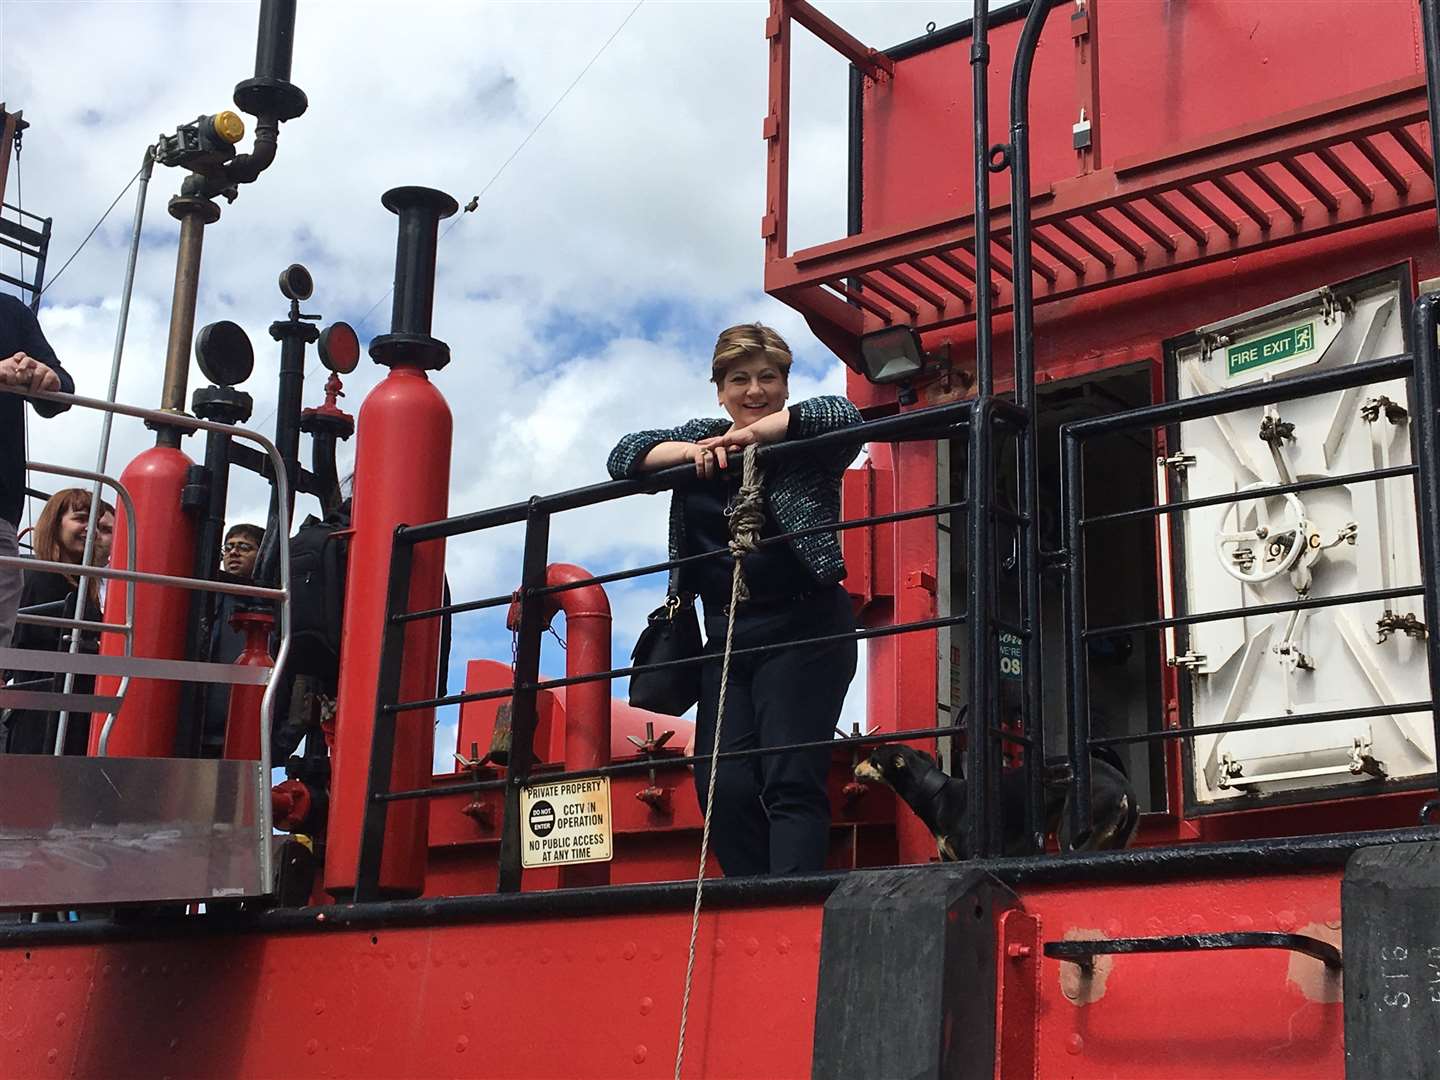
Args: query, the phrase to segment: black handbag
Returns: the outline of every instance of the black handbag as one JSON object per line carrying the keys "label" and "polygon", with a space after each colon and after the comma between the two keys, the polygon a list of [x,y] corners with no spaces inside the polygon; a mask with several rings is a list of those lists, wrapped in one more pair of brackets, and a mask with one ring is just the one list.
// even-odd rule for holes
{"label": "black handbag", "polygon": [[[703,647],[698,618],[695,611],[693,597],[670,594],[662,606],[651,612],[631,654],[633,665],[640,666],[701,656]],[[629,678],[629,703],[635,707],[672,716],[681,716],[699,701],[701,687],[700,664],[695,663],[654,671],[636,673]]]}

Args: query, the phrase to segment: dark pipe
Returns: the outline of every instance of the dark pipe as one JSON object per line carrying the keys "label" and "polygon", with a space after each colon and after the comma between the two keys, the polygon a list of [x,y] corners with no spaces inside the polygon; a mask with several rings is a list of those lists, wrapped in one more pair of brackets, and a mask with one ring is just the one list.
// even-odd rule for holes
{"label": "dark pipe", "polygon": [[1000,745],[989,735],[995,726],[994,671],[996,660],[996,639],[994,633],[994,524],[991,512],[994,488],[993,433],[995,398],[984,394],[976,399],[969,435],[969,458],[967,471],[968,529],[967,608],[970,646],[969,705],[966,727],[967,858],[982,857],[991,853],[991,815],[995,808],[991,787]]}
{"label": "dark pipe", "polygon": [[439,220],[453,215],[459,208],[454,199],[442,192],[418,186],[393,188],[382,197],[382,205],[399,216],[391,333],[375,338],[370,347],[370,354],[378,363],[439,369],[449,362],[449,347],[430,335],[434,295]]}
{"label": "dark pipe", "polygon": [[1045,0],[1034,0],[1022,29],[1012,73],[1010,113],[1011,117],[1010,159],[1013,278],[1013,308],[1016,403],[1033,414],[1034,354],[1033,289],[1031,241],[1032,232],[1029,197],[1030,171],[1028,134],[1030,82],[1035,52],[1051,5]]}
{"label": "dark pipe", "polygon": [[1076,844],[1089,835],[1092,825],[1089,742],[1090,734],[1088,703],[1089,697],[1087,640],[1085,634],[1086,612],[1084,529],[1080,522],[1083,503],[1083,442],[1065,425],[1061,434],[1062,498],[1061,507],[1065,546],[1069,556],[1064,610],[1065,616],[1068,678],[1066,711],[1069,730],[1072,782],[1069,800],[1070,832]]}
{"label": "dark pipe", "polygon": [[[289,319],[272,323],[269,329],[271,336],[282,343],[274,439],[275,444],[285,464],[288,478],[288,500],[287,513],[293,520],[294,502],[302,470],[299,453],[306,345],[318,339],[319,331],[314,325],[300,320],[298,301],[292,301]],[[278,488],[272,487],[262,549],[257,561],[255,578],[258,583],[274,587],[279,583],[279,560],[288,549],[288,538],[280,535],[279,524]]]}
{"label": "dark pipe", "polygon": [[237,156],[224,167],[224,180],[234,184],[253,182],[274,160],[277,150],[279,123],[274,117],[265,116],[258,119],[253,150],[249,153]]}
{"label": "dark pipe", "polygon": [[[1431,294],[1418,299],[1412,311],[1412,340],[1415,351],[1414,375],[1415,420],[1412,424],[1413,455],[1417,466],[1416,481],[1422,551],[1425,621],[1429,630],[1426,639],[1432,705],[1440,702],[1440,591],[1440,435],[1437,431],[1437,411],[1440,407],[1440,389],[1436,386],[1440,373],[1440,351],[1437,347],[1437,326],[1440,322],[1440,296]],[[1440,747],[1440,708],[1432,708],[1436,745]],[[1428,1],[1423,5],[1429,13],[1433,5]]]}
{"label": "dark pipe", "polygon": [[994,393],[992,334],[992,323],[989,180],[988,69],[990,54],[987,36],[988,0],[975,0],[970,58],[973,81],[973,142],[975,191],[974,222],[976,278],[976,360],[977,396],[985,397]]}
{"label": "dark pipe", "polygon": [[[1015,401],[1026,416],[1017,440],[1018,500],[1020,513],[1029,519],[1021,532],[1019,550],[1019,587],[1023,626],[1029,630],[1022,647],[1022,703],[1025,732],[1034,742],[1026,751],[1027,787],[1027,831],[1033,836],[1043,828],[1044,814],[1043,770],[1045,755],[1044,692],[1041,665],[1041,602],[1039,546],[1034,334],[1029,145],[1028,138],[1030,82],[1035,52],[1051,6],[1046,0],[1034,0],[1021,32],[1012,74],[1010,147]],[[1083,771],[1086,809],[1089,804],[1089,750],[1074,764],[1077,776]]]}
{"label": "dark pipe", "polygon": [[295,118],[304,113],[309,104],[306,95],[290,82],[297,0],[262,0],[258,26],[255,69],[255,76],[236,85],[233,97],[238,108],[273,124]]}
{"label": "dark pipe", "polygon": [[311,469],[319,489],[318,497],[327,516],[338,511],[343,501],[336,462],[337,437],[334,433],[313,431],[311,451],[312,462]]}
{"label": "dark pipe", "polygon": [[1422,20],[1422,36],[1427,88],[1427,97],[1433,179],[1435,183],[1435,190],[1440,193],[1440,154],[1440,0],[1420,0]]}
{"label": "dark pipe", "polygon": [[[192,574],[196,579],[213,580],[219,575],[220,550],[225,524],[232,438],[228,433],[213,431],[206,434],[203,497],[204,501],[196,535],[196,555]],[[197,390],[193,396],[192,411],[202,419],[239,425],[249,418],[254,404],[249,395],[232,387],[211,386]],[[196,757],[201,755],[208,684],[198,683],[187,685],[177,735],[176,751],[179,756]],[[212,634],[220,597],[215,593],[196,592],[191,595],[189,618],[190,659],[208,663],[212,658]]]}
{"label": "dark pipe", "polygon": [[257,37],[257,48],[254,74],[256,78],[271,79],[289,82],[291,74],[294,28],[297,0],[262,0]]}

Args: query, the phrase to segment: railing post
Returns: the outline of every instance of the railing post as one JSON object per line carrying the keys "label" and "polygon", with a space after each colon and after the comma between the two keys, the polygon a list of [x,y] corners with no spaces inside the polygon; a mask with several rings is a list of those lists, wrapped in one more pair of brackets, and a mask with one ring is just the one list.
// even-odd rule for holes
{"label": "railing post", "polygon": [[549,513],[538,509],[538,500],[532,499],[526,525],[520,595],[520,615],[516,636],[511,717],[511,742],[508,760],[498,873],[498,892],[520,891],[522,842],[520,817],[521,791],[534,762],[533,740],[536,724],[537,683],[545,617],[543,601],[534,593],[545,585],[548,554]]}
{"label": "railing post", "polygon": [[970,630],[970,703],[967,721],[967,825],[970,857],[982,857],[990,853],[992,831],[989,824],[995,804],[991,797],[994,740],[991,729],[997,724],[994,703],[994,672],[996,653],[994,609],[993,464],[993,397],[977,397],[971,421],[967,478],[969,549],[967,616]]}
{"label": "railing post", "polygon": [[771,0],[770,14],[764,27],[769,49],[768,112],[764,122],[763,135],[767,145],[767,188],[766,211],[761,224],[761,231],[765,244],[766,263],[785,258],[788,252],[788,204],[789,116],[792,25],[786,0]]}
{"label": "railing post", "polygon": [[1066,569],[1065,612],[1068,679],[1067,709],[1072,777],[1072,789],[1069,800],[1071,842],[1078,842],[1090,833],[1092,822],[1088,664],[1083,511],[1083,443],[1066,425],[1061,427],[1062,516],[1067,556]]}
{"label": "railing post", "polygon": [[[1437,432],[1437,411],[1440,407],[1440,390],[1437,386],[1440,345],[1437,341],[1437,324],[1440,320],[1440,294],[1419,298],[1412,311],[1412,332],[1414,405],[1412,425],[1412,450],[1416,467],[1415,480],[1419,515],[1423,596],[1425,613],[1428,672],[1436,746],[1440,748],[1440,436]],[[1437,788],[1440,788],[1440,772],[1437,772]]]}
{"label": "railing post", "polygon": [[399,702],[407,624],[396,618],[408,608],[415,545],[404,537],[401,525],[393,537],[371,744],[371,754],[362,821],[354,898],[356,902],[378,900],[388,802],[379,797],[390,793],[397,715],[392,708]]}

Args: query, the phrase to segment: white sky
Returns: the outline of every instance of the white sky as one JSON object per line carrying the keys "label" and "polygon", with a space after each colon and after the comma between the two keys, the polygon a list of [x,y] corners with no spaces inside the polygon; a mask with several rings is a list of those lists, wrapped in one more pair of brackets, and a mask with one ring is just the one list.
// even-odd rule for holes
{"label": "white sky", "polygon": [[[435,378],[456,416],[450,512],[472,510],[604,479],[604,455],[623,432],[715,413],[707,360],[717,330],[756,318],[778,327],[795,350],[794,398],[844,390],[841,367],[790,310],[762,293],[764,153],[760,130],[767,104],[766,2],[646,2],[441,247],[433,332],[451,345],[453,362]],[[276,163],[207,230],[197,326],[223,318],[242,324],[256,348],[255,423],[270,431],[279,353],[266,328],[286,311],[275,280],[289,262],[304,262],[317,284],[306,310],[355,323],[364,344],[388,328],[395,242],[395,218],[379,206],[380,193],[400,183],[441,187],[463,203],[480,191],[632,9],[634,3],[347,3],[303,0],[297,23],[293,79],[310,96],[309,112],[282,127]],[[234,83],[252,74],[257,2],[0,0],[0,97],[32,123],[5,199],[55,220],[49,272],[53,275],[135,170],[156,133],[230,105]],[[793,65],[792,248],[845,235],[847,63],[800,30]],[[41,324],[84,395],[104,396],[133,205],[133,189],[42,302]],[[158,169],[152,183],[119,395],[125,402],[158,405],[178,227],[164,209],[182,174]],[[664,558],[665,499],[648,496],[556,520],[551,555],[599,572]],[[821,2],[818,6],[871,46],[884,48],[969,16],[969,2]],[[456,599],[507,592],[519,577],[518,532],[455,542],[447,564]],[[99,418],[79,413],[31,425],[31,459],[93,467]],[[659,579],[610,590],[616,612],[615,663],[623,663],[646,611],[664,595]],[[499,615],[457,620],[452,688],[469,656],[509,657]],[[256,482],[232,487],[232,520],[263,521],[264,492]],[[113,474],[154,436],[121,420],[110,462]],[[366,358],[346,383],[351,413],[384,372]],[[319,404],[324,379],[312,352],[305,404]],[[436,763],[448,762],[455,734],[442,720]],[[863,675],[853,687],[846,716],[863,716]],[[558,648],[544,658],[548,674],[564,668]],[[1,251],[0,270],[16,273],[15,253]],[[190,391],[205,383],[192,364]]]}

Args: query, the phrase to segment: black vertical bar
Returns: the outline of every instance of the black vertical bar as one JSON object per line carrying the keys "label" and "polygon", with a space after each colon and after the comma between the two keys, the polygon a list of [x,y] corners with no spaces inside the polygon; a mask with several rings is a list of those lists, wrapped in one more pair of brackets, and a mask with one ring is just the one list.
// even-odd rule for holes
{"label": "black vertical bar", "polygon": [[52,227],[52,219],[47,217],[43,221],[41,233],[42,238],[36,255],[33,282],[34,288],[30,306],[33,313],[38,313],[41,298],[45,285],[45,270]]}
{"label": "black vertical bar", "polygon": [[1021,696],[1024,733],[1032,742],[1024,750],[1027,789],[1026,816],[1027,841],[1036,850],[1042,850],[1048,821],[1045,808],[1044,771],[1046,751],[1045,710],[1043,699],[1041,581],[1036,483],[1036,450],[1032,418],[1018,435],[1018,455],[1021,513],[1026,517],[1020,527],[1019,564],[1019,588],[1023,627],[1026,633],[1021,644],[1023,662]]}
{"label": "black vertical bar", "polygon": [[992,513],[994,468],[992,431],[993,397],[979,396],[971,415],[967,485],[967,525],[969,530],[968,575],[968,623],[970,638],[970,702],[967,721],[967,807],[968,857],[978,857],[990,854],[991,775],[991,748],[997,745],[990,732],[995,725],[993,669],[996,663],[993,586],[994,543]]}
{"label": "black vertical bar", "polygon": [[1420,0],[1423,50],[1426,75],[1428,114],[1434,189],[1440,193],[1440,0]]}
{"label": "black vertical bar", "polygon": [[1069,801],[1072,842],[1078,842],[1090,833],[1092,820],[1091,789],[1088,662],[1086,637],[1086,578],[1083,518],[1083,442],[1071,433],[1067,424],[1061,428],[1062,516],[1067,556],[1066,602],[1065,607],[1069,692],[1067,696],[1067,718],[1069,727],[1072,785]]}
{"label": "black vertical bar", "polygon": [[[301,469],[299,447],[307,343],[318,339],[318,328],[299,319],[299,301],[292,301],[289,319],[271,323],[270,334],[281,343],[274,440],[287,472],[288,513],[292,518]],[[273,587],[279,580],[279,559],[285,556],[288,538],[279,536],[278,487],[272,487],[265,537],[256,567],[256,581]]]}
{"label": "black vertical bar", "polygon": [[[1030,205],[1029,98],[1034,56],[1051,4],[1036,1],[1031,7],[1023,27],[1012,72],[1010,152],[1012,232],[1015,401],[1025,413],[1025,424],[1018,436],[1018,510],[1028,519],[1023,528],[1019,562],[1022,624],[1028,632],[1022,643],[1022,700],[1026,735],[1034,742],[1026,749],[1027,775],[1027,830],[1031,836],[1042,830],[1045,817],[1043,782],[1045,726],[1041,662],[1042,632],[1039,546],[1034,337],[1031,209]],[[1086,800],[1088,808],[1088,753]]]}
{"label": "black vertical bar", "polygon": [[[1412,311],[1414,414],[1411,426],[1421,543],[1423,596],[1427,629],[1426,645],[1436,746],[1440,748],[1440,438],[1437,434],[1437,410],[1440,406],[1440,391],[1436,384],[1439,377],[1440,349],[1437,344],[1437,310],[1440,306],[1440,294],[1419,298]],[[1440,789],[1440,772],[1436,786]]]}
{"label": "black vertical bar", "polygon": [[973,142],[975,197],[974,214],[976,281],[976,359],[977,395],[986,396],[994,393],[992,335],[992,319],[989,181],[988,70],[990,55],[987,34],[988,0],[974,0],[970,57],[973,87]]}
{"label": "black vertical bar", "polygon": [[380,878],[388,802],[379,797],[389,792],[391,787],[397,714],[391,709],[399,700],[407,624],[394,618],[408,608],[415,545],[401,537],[398,528],[392,548],[371,746],[371,756],[361,834],[354,899],[357,903],[380,899]]}
{"label": "black vertical bar", "polygon": [[847,235],[856,235],[863,230],[863,110],[865,77],[859,69],[852,64],[849,74],[848,155],[847,212]]}
{"label": "black vertical bar", "polygon": [[[220,552],[228,494],[229,458],[231,436],[223,432],[211,431],[206,433],[205,470],[208,480],[207,503],[197,531],[193,577],[211,581],[217,577],[222,556]],[[208,684],[196,683],[186,686],[177,739],[177,752],[181,756],[201,756],[208,699]],[[212,661],[212,636],[221,598],[217,593],[192,592],[189,610],[189,658],[202,662]]]}
{"label": "black vertical bar", "polygon": [[542,636],[546,625],[541,600],[534,592],[545,585],[548,555],[549,514],[536,509],[536,500],[532,499],[526,525],[520,597],[520,615],[516,635],[511,722],[511,743],[509,751],[499,861],[498,892],[518,892],[521,884],[521,847],[520,794],[533,764],[533,739],[536,723],[536,691],[533,686],[538,679]]}

